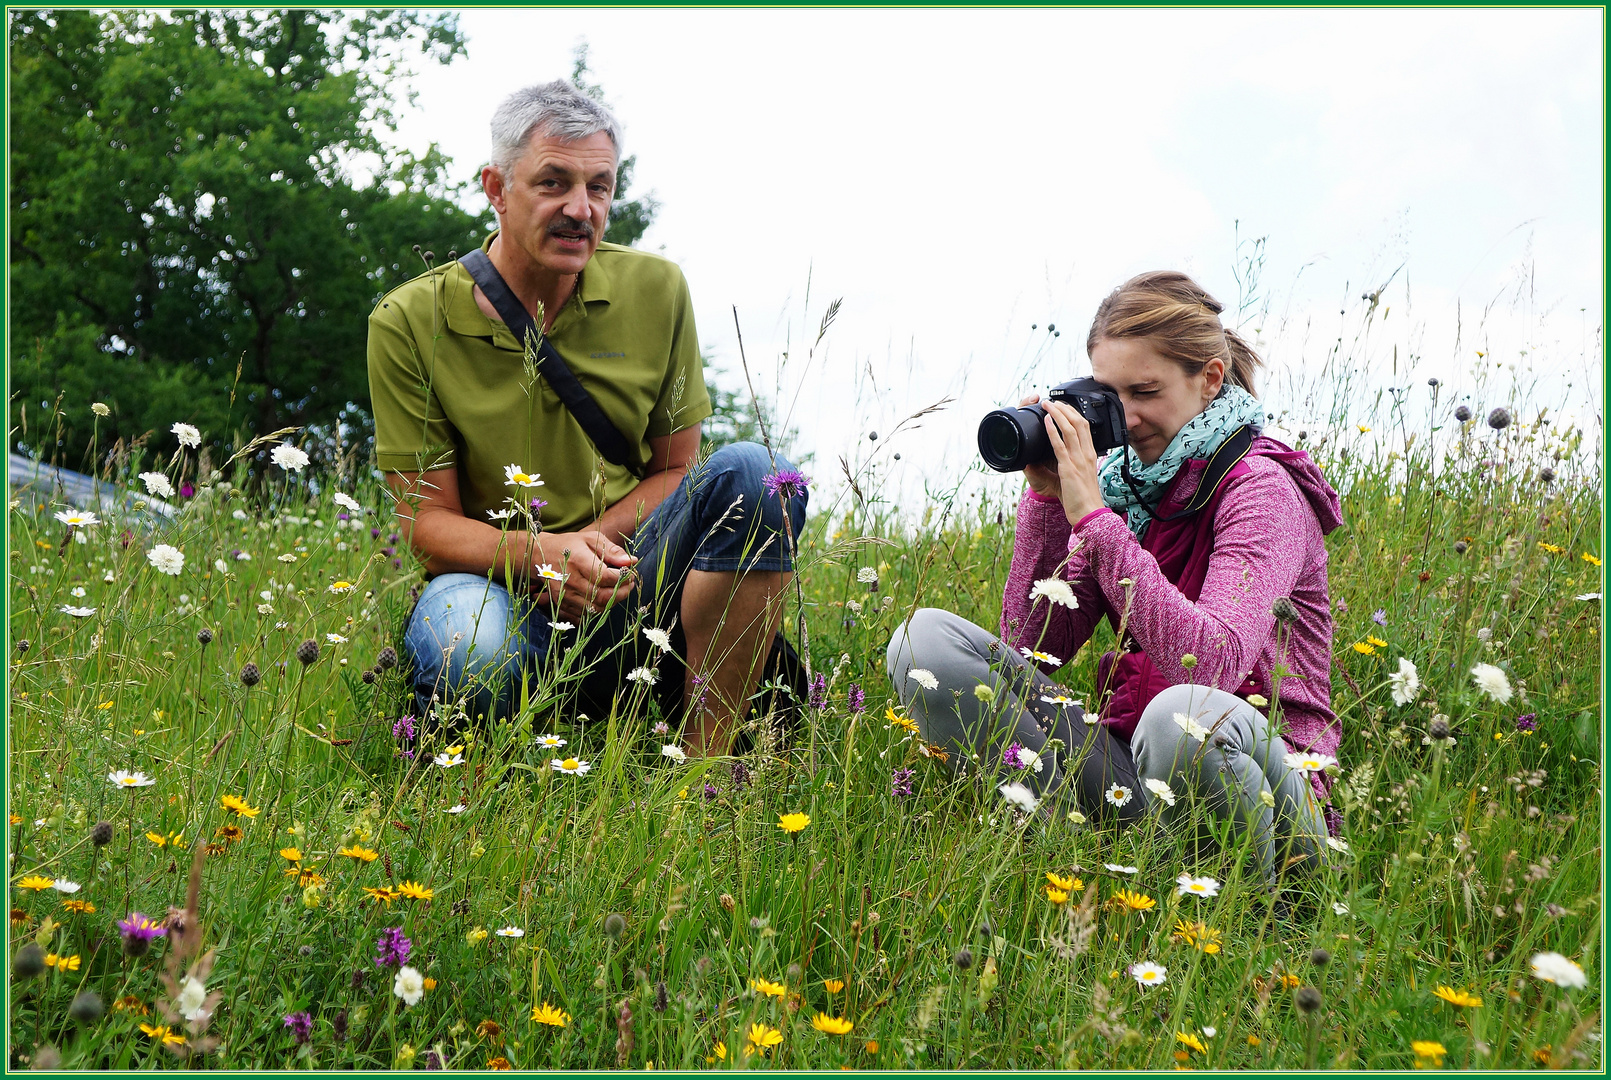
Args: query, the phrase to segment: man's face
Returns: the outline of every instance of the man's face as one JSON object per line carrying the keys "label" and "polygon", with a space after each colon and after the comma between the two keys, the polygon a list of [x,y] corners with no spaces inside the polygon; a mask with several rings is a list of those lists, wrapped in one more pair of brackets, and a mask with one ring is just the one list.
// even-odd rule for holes
{"label": "man's face", "polygon": [[574,142],[533,135],[524,154],[506,171],[488,165],[482,172],[483,187],[498,215],[502,237],[522,250],[536,265],[553,274],[566,275],[579,273],[590,259],[605,231],[616,179],[616,149],[608,134],[601,132]]}

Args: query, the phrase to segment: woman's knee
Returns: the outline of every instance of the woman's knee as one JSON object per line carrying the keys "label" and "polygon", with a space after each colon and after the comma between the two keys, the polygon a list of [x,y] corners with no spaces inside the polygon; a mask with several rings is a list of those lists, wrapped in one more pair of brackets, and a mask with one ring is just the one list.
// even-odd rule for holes
{"label": "woman's knee", "polygon": [[953,658],[968,652],[965,628],[972,625],[955,613],[936,608],[919,608],[895,630],[887,648],[886,661],[889,676],[899,689],[913,667],[941,673],[953,667]]}

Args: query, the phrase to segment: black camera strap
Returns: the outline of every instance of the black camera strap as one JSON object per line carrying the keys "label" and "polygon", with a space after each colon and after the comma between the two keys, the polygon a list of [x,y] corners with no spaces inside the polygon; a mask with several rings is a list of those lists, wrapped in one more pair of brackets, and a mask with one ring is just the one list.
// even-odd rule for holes
{"label": "black camera strap", "polygon": [[1124,458],[1121,464],[1121,474],[1145,512],[1154,520],[1166,522],[1177,520],[1195,513],[1204,508],[1232,468],[1249,452],[1254,435],[1253,425],[1247,424],[1239,428],[1223,441],[1210,457],[1195,494],[1181,511],[1167,516],[1160,516],[1153,505],[1147,503],[1129,467],[1128,441],[1123,448]]}
{"label": "black camera strap", "polygon": [[526,309],[510,289],[484,250],[477,248],[462,256],[460,260],[516,339],[525,348],[535,347],[536,369],[554,390],[605,459],[641,477],[642,473],[633,462],[627,441],[580,382]]}

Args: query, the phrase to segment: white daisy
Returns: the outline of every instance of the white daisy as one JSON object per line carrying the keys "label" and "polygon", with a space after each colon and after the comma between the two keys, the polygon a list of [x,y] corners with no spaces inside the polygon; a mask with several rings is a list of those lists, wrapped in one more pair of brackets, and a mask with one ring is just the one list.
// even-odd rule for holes
{"label": "white daisy", "polygon": [[564,581],[566,576],[559,572],[550,564],[545,563],[537,565],[536,570],[538,576],[548,580],[559,581]]}
{"label": "white daisy", "polygon": [[550,760],[551,769],[570,775],[585,775],[591,768],[590,762],[573,758],[559,759]]}
{"label": "white daisy", "polygon": [[337,633],[330,632],[326,635],[328,644],[337,645],[346,643],[349,639]]}
{"label": "white daisy", "polygon": [[1065,708],[1069,706],[1082,706],[1082,701],[1062,693],[1041,695],[1040,701],[1055,705],[1061,708]]}
{"label": "white daisy", "polygon": [[275,447],[270,456],[271,463],[289,472],[298,472],[309,464],[310,458],[303,450],[283,444]]}
{"label": "white daisy", "polygon": [[1571,960],[1556,952],[1544,952],[1533,956],[1530,962],[1533,975],[1540,980],[1553,983],[1565,989],[1581,989],[1587,986],[1587,978],[1582,968]]}
{"label": "white daisy", "polygon": [[515,511],[511,509],[500,509],[487,511],[489,519],[496,521],[504,521],[509,519],[515,515]]}
{"label": "white daisy", "polygon": [[1590,602],[1598,601],[1602,598],[1602,594],[1598,592],[1589,592],[1591,593],[1579,594],[1574,598],[1579,601]]}
{"label": "white daisy", "polygon": [[444,769],[453,767],[464,763],[464,758],[462,753],[455,753],[451,755],[444,753],[440,753],[434,756],[433,761],[436,765]]}
{"label": "white daisy", "polygon": [[353,513],[363,513],[364,507],[354,499],[344,493],[338,491],[333,494],[332,498],[335,504],[344,508]]}
{"label": "white daisy", "polygon": [[155,779],[148,777],[142,772],[137,771],[117,770],[108,775],[109,781],[116,787],[129,789],[150,786],[156,783]]}
{"label": "white daisy", "polygon": [[1162,985],[1167,979],[1167,968],[1151,962],[1140,962],[1131,966],[1129,970],[1131,975],[1141,986],[1145,987]]}
{"label": "white daisy", "polygon": [[1332,904],[1332,908],[1335,914],[1342,916],[1350,915],[1350,910],[1347,904],[1339,901]]}
{"label": "white daisy", "polygon": [[1209,729],[1200,724],[1196,719],[1184,713],[1177,712],[1173,714],[1173,721],[1191,737],[1201,741],[1207,739],[1210,733]]}
{"label": "white daisy", "polygon": [[1111,872],[1129,875],[1135,875],[1138,871],[1137,867],[1114,863],[1105,863],[1104,868]]}
{"label": "white daisy", "polygon": [[186,557],[176,548],[166,544],[158,544],[147,552],[148,561],[158,572],[176,577],[182,572]]}
{"label": "white daisy", "polygon": [[94,607],[86,607],[69,605],[65,605],[60,608],[60,612],[76,618],[83,618],[93,616],[98,609]]}
{"label": "white daisy", "polygon": [[913,668],[908,671],[908,678],[918,683],[923,689],[932,691],[937,689],[939,684],[937,678],[928,669]]}
{"label": "white daisy", "polygon": [[1400,657],[1398,661],[1398,671],[1389,675],[1388,679],[1391,690],[1391,695],[1395,705],[1403,706],[1413,701],[1418,694],[1420,686],[1416,665],[1407,658]]}
{"label": "white daisy", "polygon": [[111,583],[115,581],[115,577],[114,572],[110,569],[105,571],[102,580],[107,583]]}
{"label": "white daisy", "polygon": [[647,666],[639,666],[627,674],[627,681],[647,685],[653,685],[657,682],[659,675],[655,668]]}
{"label": "white daisy", "polygon": [[200,446],[201,435],[198,429],[192,425],[180,422],[175,422],[169,431],[176,436],[179,443],[182,447],[196,448]]}
{"label": "white daisy", "polygon": [[67,879],[55,879],[52,884],[52,888],[60,893],[71,894],[78,892],[81,888],[81,884]]}
{"label": "white daisy", "polygon": [[522,928],[511,926],[507,926],[495,931],[498,936],[509,938],[522,938],[526,932]]}
{"label": "white daisy", "polygon": [[1503,704],[1508,702],[1512,695],[1512,690],[1506,673],[1497,666],[1479,663],[1469,671],[1478,688],[1497,702]]}
{"label": "white daisy", "polygon": [[670,652],[672,647],[670,636],[668,631],[656,628],[644,628],[642,632],[649,641],[663,652]]}
{"label": "white daisy", "polygon": [[998,790],[1004,800],[1020,809],[1027,814],[1032,813],[1037,809],[1039,801],[1032,791],[1023,784],[1014,782],[999,786]]}
{"label": "white daisy", "polygon": [[70,590],[70,595],[75,598],[83,598],[88,594],[82,586],[76,586]]}
{"label": "white daisy", "polygon": [[1129,787],[1123,785],[1115,784],[1109,786],[1105,793],[1105,799],[1116,807],[1121,807],[1130,801],[1133,793]]}
{"label": "white daisy", "polygon": [[1337,760],[1329,755],[1311,752],[1297,753],[1289,753],[1285,755],[1283,760],[1287,767],[1308,774],[1323,772],[1327,767],[1337,764]]}
{"label": "white daisy", "polygon": [[549,626],[553,630],[562,632],[574,629],[574,624],[563,621],[550,622]]}
{"label": "white daisy", "polygon": [[511,464],[505,467],[506,486],[512,485],[527,489],[545,485],[538,473],[527,474],[518,465]]}
{"label": "white daisy", "polygon": [[545,734],[536,737],[535,743],[540,747],[556,749],[566,745],[566,740],[556,734]]}
{"label": "white daisy", "polygon": [[327,591],[332,594],[341,595],[353,591],[355,584],[345,580],[338,580],[333,582],[327,587]]}
{"label": "white daisy", "polygon": [[1031,604],[1042,598],[1070,609],[1078,609],[1078,601],[1069,583],[1061,578],[1054,577],[1036,581],[1030,593]]}
{"label": "white daisy", "polygon": [[680,763],[686,761],[687,755],[679,746],[672,744],[667,744],[662,746],[661,751],[661,755],[674,761]]}
{"label": "white daisy", "polygon": [[1051,654],[1031,649],[1027,647],[1021,647],[1020,651],[1026,659],[1040,663],[1044,663],[1054,667],[1061,665],[1063,661]]}
{"label": "white daisy", "polygon": [[1177,895],[1183,897],[1189,895],[1205,898],[1210,898],[1219,894],[1220,882],[1210,876],[1196,877],[1183,873],[1177,879]]}
{"label": "white daisy", "polygon": [[165,499],[174,497],[175,491],[169,479],[165,474],[158,472],[144,472],[139,475],[139,479],[144,483],[148,494]]}
{"label": "white daisy", "polygon": [[1153,778],[1146,778],[1145,785],[1152,795],[1171,807],[1175,805],[1176,797],[1169,785],[1163,781]]}
{"label": "white daisy", "polygon": [[93,513],[86,511],[74,510],[58,511],[54,516],[59,521],[66,525],[79,528],[85,528],[102,524],[99,518]]}

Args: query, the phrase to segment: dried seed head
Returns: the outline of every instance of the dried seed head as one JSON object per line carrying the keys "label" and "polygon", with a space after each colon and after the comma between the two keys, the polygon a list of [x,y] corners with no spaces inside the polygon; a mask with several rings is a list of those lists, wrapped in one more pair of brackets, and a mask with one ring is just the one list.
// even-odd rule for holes
{"label": "dried seed head", "polygon": [[361,679],[367,685],[372,685],[376,679],[375,671],[366,669],[362,674]]}
{"label": "dried seed head", "polygon": [[1552,468],[1546,467],[1540,470],[1539,479],[1546,484],[1551,483],[1556,479],[1556,473]]}
{"label": "dried seed head", "polygon": [[310,638],[304,640],[298,647],[295,654],[296,658],[304,665],[310,665],[318,659],[320,650],[318,642],[314,639]]}
{"label": "dried seed head", "polygon": [[1282,596],[1277,598],[1273,601],[1271,611],[1274,618],[1279,621],[1289,623],[1296,620],[1298,614],[1295,606],[1289,597]]}
{"label": "dried seed head", "polygon": [[1469,549],[1469,545],[1463,540],[1454,542],[1454,551],[1458,554],[1463,554]]}
{"label": "dried seed head", "polygon": [[[1317,947],[1312,950],[1310,960],[1312,965],[1317,968],[1323,968],[1330,962],[1331,958],[1329,951],[1322,947]],[[1445,724],[1445,732],[1448,726]]]}
{"label": "dried seed head", "polygon": [[389,645],[381,649],[377,656],[377,666],[384,670],[388,670],[396,666],[398,662],[398,655],[395,649]]}
{"label": "dried seed head", "polygon": [[104,1006],[98,995],[91,991],[84,991],[75,996],[71,1003],[68,1011],[71,1018],[78,1023],[86,1025],[94,1023],[104,1015]]}
{"label": "dried seed head", "polygon": [[38,944],[31,942],[22,947],[17,953],[13,962],[13,980],[18,981],[33,978],[44,971],[44,953]]}
{"label": "dried seed head", "polygon": [[668,993],[666,985],[662,980],[657,984],[653,1008],[656,1013],[664,1013],[668,1007]]}
{"label": "dried seed head", "polygon": [[802,969],[799,964],[795,963],[790,965],[786,968],[785,975],[786,981],[796,983],[800,980],[802,973]]}
{"label": "dried seed head", "polygon": [[210,643],[214,640],[214,632],[209,628],[203,627],[197,633],[197,638],[200,644],[204,646]]}
{"label": "dried seed head", "polygon": [[953,957],[954,966],[960,971],[967,971],[972,968],[974,961],[974,956],[971,950],[965,947],[958,950]]}
{"label": "dried seed head", "polygon": [[736,900],[731,894],[724,893],[719,896],[720,906],[726,911],[730,913],[736,908]]}
{"label": "dried seed head", "polygon": [[977,931],[979,938],[989,941],[994,935],[994,929],[991,923],[988,919],[983,919],[980,924]]}
{"label": "dried seed head", "polygon": [[604,921],[603,927],[605,934],[613,940],[619,940],[626,930],[626,921],[620,913],[611,913]]}
{"label": "dried seed head", "polygon": [[1440,718],[1433,720],[1429,727],[1429,737],[1435,740],[1444,740],[1450,737],[1450,727],[1448,721]]}
{"label": "dried seed head", "polygon": [[1512,418],[1508,410],[1501,406],[1492,410],[1487,417],[1487,425],[1494,430],[1502,430],[1510,425]]}
{"label": "dried seed head", "polygon": [[96,847],[103,847],[110,843],[113,838],[113,827],[110,822],[102,820],[97,822],[90,831],[90,837],[92,844]]}
{"label": "dried seed head", "polygon": [[1304,986],[1297,990],[1294,1003],[1299,1012],[1307,1016],[1315,1012],[1323,1005],[1323,998],[1319,990],[1313,987]]}
{"label": "dried seed head", "polygon": [[1473,417],[1471,411],[1467,406],[1461,405],[1455,409],[1454,414],[1455,419],[1462,423],[1468,421]]}
{"label": "dried seed head", "polygon": [[342,1009],[336,1013],[332,1020],[332,1027],[334,1036],[337,1042],[344,1042],[348,1032],[348,1015],[346,1010]]}
{"label": "dried seed head", "polygon": [[261,680],[261,671],[254,662],[248,662],[242,667],[239,677],[241,683],[249,688],[258,684]]}

